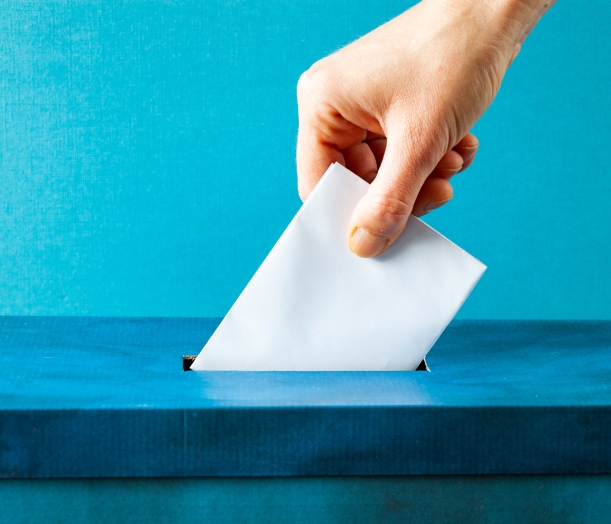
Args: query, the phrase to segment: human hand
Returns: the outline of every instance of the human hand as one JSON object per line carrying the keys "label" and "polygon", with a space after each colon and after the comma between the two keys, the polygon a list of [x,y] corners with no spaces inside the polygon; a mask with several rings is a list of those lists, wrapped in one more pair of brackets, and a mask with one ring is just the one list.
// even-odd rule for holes
{"label": "human hand", "polygon": [[317,62],[301,76],[298,86],[299,124],[297,162],[300,197],[305,200],[329,166],[336,161],[343,164],[372,185],[355,208],[348,227],[348,243],[353,252],[362,257],[376,256],[389,247],[404,229],[410,213],[420,216],[444,204],[452,198],[451,176],[471,165],[479,143],[469,131],[492,102],[499,89],[504,75],[531,29],[549,7],[551,0],[423,0],[420,4],[335,53]]}

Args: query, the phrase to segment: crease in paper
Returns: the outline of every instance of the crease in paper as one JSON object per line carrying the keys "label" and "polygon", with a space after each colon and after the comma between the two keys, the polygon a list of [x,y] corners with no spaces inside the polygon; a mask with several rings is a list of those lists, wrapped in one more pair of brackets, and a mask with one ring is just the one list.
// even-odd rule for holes
{"label": "crease in paper", "polygon": [[373,259],[362,259],[351,253],[346,242],[346,230],[352,210],[367,190],[368,184],[339,164],[333,164],[284,232],[191,367],[195,370],[324,371],[377,370],[412,370],[417,367],[462,305],[486,269],[483,264],[417,218],[411,215],[403,233],[385,253]]}

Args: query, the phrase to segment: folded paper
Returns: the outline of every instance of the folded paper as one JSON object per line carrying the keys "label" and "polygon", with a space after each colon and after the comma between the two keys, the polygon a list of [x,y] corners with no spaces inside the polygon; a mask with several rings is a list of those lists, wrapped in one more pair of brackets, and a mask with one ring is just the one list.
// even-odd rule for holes
{"label": "folded paper", "polygon": [[353,254],[347,246],[346,232],[351,212],[368,187],[367,183],[339,164],[333,164],[287,228],[190,368],[194,370],[249,370],[272,371],[412,370],[416,368],[464,302],[487,267],[414,216],[410,216],[404,232],[388,250],[376,258],[362,259]]}

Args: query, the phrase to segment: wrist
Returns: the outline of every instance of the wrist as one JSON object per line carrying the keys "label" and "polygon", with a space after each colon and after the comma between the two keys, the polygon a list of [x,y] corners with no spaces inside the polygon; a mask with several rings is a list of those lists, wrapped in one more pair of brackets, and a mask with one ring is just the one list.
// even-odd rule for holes
{"label": "wrist", "polygon": [[441,0],[446,4],[446,8],[460,11],[463,16],[481,27],[484,32],[489,34],[497,44],[510,49],[520,46],[540,19],[556,0]]}
{"label": "wrist", "polygon": [[493,30],[499,31],[506,35],[510,45],[515,46],[520,46],[534,27],[555,1],[556,0],[489,0],[491,1],[482,3],[488,7],[488,22]]}
{"label": "wrist", "polygon": [[523,43],[527,36],[551,6],[555,0],[491,0],[489,5],[491,6],[490,21],[496,28],[506,32],[509,37],[513,39],[515,44],[519,44]]}

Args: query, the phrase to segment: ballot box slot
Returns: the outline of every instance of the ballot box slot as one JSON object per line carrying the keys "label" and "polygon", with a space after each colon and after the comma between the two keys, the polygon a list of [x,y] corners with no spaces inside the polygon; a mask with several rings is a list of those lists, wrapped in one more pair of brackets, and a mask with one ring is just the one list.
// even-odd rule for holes
{"label": "ballot box slot", "polygon": [[[197,356],[186,356],[186,355],[182,357],[182,361],[183,371],[191,371],[191,366],[195,360]],[[430,371],[425,359],[423,359],[416,369],[415,371]]]}
{"label": "ballot box slot", "polygon": [[182,359],[183,371],[189,371],[191,370],[191,366],[195,360],[197,356],[183,356]]}

